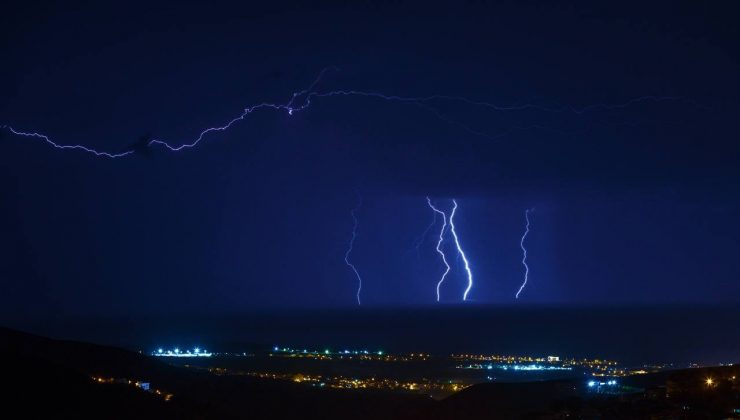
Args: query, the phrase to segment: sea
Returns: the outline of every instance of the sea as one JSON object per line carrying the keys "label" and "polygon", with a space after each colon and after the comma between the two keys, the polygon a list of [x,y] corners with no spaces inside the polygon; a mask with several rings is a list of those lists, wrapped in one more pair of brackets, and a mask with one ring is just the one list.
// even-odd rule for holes
{"label": "sea", "polygon": [[401,353],[420,352],[440,355],[455,353],[539,356],[557,356],[563,358],[595,358],[615,360],[624,366],[638,366],[646,364],[707,365],[740,363],[740,305],[607,306],[557,306],[503,307],[450,305],[426,307],[361,307],[355,308],[246,310],[239,313],[159,313],[147,314],[135,313],[117,316],[73,317],[34,320],[20,319],[0,320],[3,326],[54,338],[83,341],[122,347],[146,353],[161,347],[202,348],[218,352],[256,352],[268,350],[274,346],[311,349],[352,349]]}

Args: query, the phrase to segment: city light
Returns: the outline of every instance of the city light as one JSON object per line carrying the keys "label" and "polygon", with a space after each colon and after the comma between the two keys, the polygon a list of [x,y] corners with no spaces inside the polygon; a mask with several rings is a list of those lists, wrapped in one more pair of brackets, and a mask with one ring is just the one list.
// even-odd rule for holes
{"label": "city light", "polygon": [[151,385],[149,382],[139,381],[134,381],[127,379],[123,378],[101,377],[91,376],[91,379],[95,382],[103,384],[107,384],[130,385],[152,394],[155,394],[161,397],[166,401],[170,401],[173,396],[173,394],[157,389],[151,387]]}
{"label": "city light", "polygon": [[210,357],[214,354],[209,352],[205,349],[201,349],[200,347],[195,347],[192,351],[190,350],[181,351],[179,348],[175,348],[172,350],[164,350],[163,348],[159,348],[154,352],[151,353],[152,356],[161,357]]}
{"label": "city light", "polygon": [[599,382],[592,380],[591,380],[587,382],[588,387],[591,388],[597,387],[597,392],[599,392],[600,387],[607,386],[612,387],[617,385],[617,381],[615,380],[610,380],[603,382]]}
{"label": "city light", "polygon": [[448,395],[463,390],[471,385],[450,381],[439,381],[424,379],[413,381],[406,381],[390,378],[381,378],[375,377],[363,378],[340,376],[326,376],[317,374],[299,373],[255,372],[230,372],[223,368],[218,374],[242,375],[265,379],[288,381],[322,388],[345,389],[359,390],[370,389],[388,390],[400,392],[441,395]]}
{"label": "city light", "polygon": [[559,370],[568,371],[572,370],[572,367],[568,366],[530,364],[525,365],[521,364],[500,364],[496,365],[488,363],[490,364],[472,364],[457,366],[458,369],[483,369],[490,370],[494,368],[505,370],[524,371],[546,371]]}

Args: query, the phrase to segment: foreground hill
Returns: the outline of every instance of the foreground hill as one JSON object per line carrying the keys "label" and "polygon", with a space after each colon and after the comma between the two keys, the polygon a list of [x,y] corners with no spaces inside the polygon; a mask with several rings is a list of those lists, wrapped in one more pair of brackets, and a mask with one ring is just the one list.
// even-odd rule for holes
{"label": "foreground hill", "polygon": [[[0,352],[4,365],[3,378],[7,384],[12,384],[10,393],[2,396],[3,410],[18,410],[26,417],[39,417],[43,414],[52,414],[64,417],[129,418],[248,418],[271,419],[293,418],[340,419],[352,412],[352,418],[420,418],[435,402],[429,398],[420,396],[309,389],[296,384],[267,381],[246,377],[225,377],[169,365],[157,359],[123,349],[78,342],[55,340],[7,329],[0,328]],[[161,395],[147,392],[134,385],[145,381],[151,388],[161,390]],[[163,397],[167,394],[173,394],[167,402]],[[92,378],[104,378],[103,384]]]}

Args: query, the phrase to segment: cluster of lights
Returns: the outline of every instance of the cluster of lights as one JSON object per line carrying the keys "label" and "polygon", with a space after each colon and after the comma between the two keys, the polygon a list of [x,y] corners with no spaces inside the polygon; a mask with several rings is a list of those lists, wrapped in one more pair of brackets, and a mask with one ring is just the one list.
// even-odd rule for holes
{"label": "cluster of lights", "polygon": [[415,362],[426,361],[432,358],[431,354],[422,352],[391,354],[381,350],[376,351],[362,350],[329,350],[331,349],[320,350],[298,349],[287,347],[274,346],[269,354],[270,357],[293,358],[302,358],[325,361],[336,360],[358,360],[388,362]]}
{"label": "cluster of lights", "polygon": [[604,382],[599,382],[592,380],[587,383],[588,387],[593,388],[593,387],[602,386],[613,386],[617,385],[617,381],[615,380],[611,380]]}
{"label": "cluster of lights", "polygon": [[456,367],[459,369],[480,369],[491,370],[495,368],[504,370],[527,371],[538,371],[561,370],[565,370],[569,371],[572,370],[572,367],[557,366],[548,366],[536,364],[522,365],[518,364],[510,365],[505,364],[503,365],[499,365],[489,364],[485,365],[479,364],[471,364],[469,365],[461,365]]}
{"label": "cluster of lights", "polygon": [[707,388],[715,388],[719,386],[725,381],[729,385],[735,390],[737,386],[736,380],[737,382],[737,378],[736,374],[731,376],[714,378],[710,376],[711,377],[705,377],[703,381]]}
{"label": "cluster of lights", "polygon": [[153,356],[162,357],[211,357],[213,354],[204,349],[196,347],[192,351],[188,350],[182,351],[178,348],[171,350],[165,350],[161,348],[152,353]]}
{"label": "cluster of lights", "polygon": [[296,354],[317,355],[321,354],[329,356],[332,355],[359,355],[372,355],[383,356],[385,352],[381,351],[371,352],[367,350],[347,350],[333,351],[326,349],[322,351],[303,349],[296,349],[285,347],[274,346],[272,350],[275,353],[292,354]]}
{"label": "cluster of lights", "polygon": [[[377,389],[415,393],[430,393],[440,395],[446,395],[463,390],[470,385],[445,381],[430,381],[425,379],[418,381],[403,381],[387,378],[352,378],[341,376],[325,376],[313,374],[300,374],[260,372],[235,372],[230,374],[243,375],[265,379],[289,381],[321,388],[348,389],[360,390],[365,389]],[[229,374],[224,372],[220,374]]]}
{"label": "cluster of lights", "polygon": [[134,381],[123,378],[114,378],[100,377],[92,376],[91,379],[95,382],[105,384],[124,384],[134,386],[140,389],[155,395],[159,396],[165,400],[163,401],[170,401],[173,396],[173,394],[157,389],[151,388],[149,383],[140,381]]}
{"label": "cluster of lights", "polygon": [[[589,359],[561,358],[557,356],[538,357],[526,356],[496,355],[466,354],[451,354],[450,358],[461,361],[470,362],[492,362],[502,364],[496,368],[519,370],[571,370],[576,367],[586,369],[594,376],[626,376],[630,373],[622,369],[618,369],[616,361],[600,359]],[[483,369],[487,367],[478,367],[474,364],[467,366],[458,366],[458,368],[479,369]]]}
{"label": "cluster of lights", "polygon": [[272,352],[279,353],[292,353],[315,354],[320,354],[318,353],[328,354],[376,354],[379,356],[383,356],[383,351],[381,350],[375,352],[371,352],[367,350],[341,350],[336,352],[332,352],[331,350],[327,349],[322,352],[316,350],[312,350],[302,349],[302,350],[285,347],[276,346],[272,348]]}
{"label": "cluster of lights", "polygon": [[528,371],[553,370],[572,370],[572,367],[552,366],[546,366],[534,364],[528,365],[518,365],[508,366],[506,365],[500,366],[501,369],[506,370],[511,369],[515,370]]}
{"label": "cluster of lights", "polygon": [[[449,356],[453,359],[484,361],[488,361],[508,363],[540,362],[546,362],[549,360],[545,357],[520,356],[500,355],[465,354],[453,354]],[[547,356],[550,357],[557,357],[555,356]]]}

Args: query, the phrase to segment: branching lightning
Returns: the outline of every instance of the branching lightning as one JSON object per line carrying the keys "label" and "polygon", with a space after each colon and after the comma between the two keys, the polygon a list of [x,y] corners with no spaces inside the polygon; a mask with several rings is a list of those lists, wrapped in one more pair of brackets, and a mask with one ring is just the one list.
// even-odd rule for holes
{"label": "branching lightning", "polygon": [[345,253],[344,260],[346,264],[354,273],[357,279],[358,283],[358,287],[356,293],[356,297],[358,305],[361,305],[361,300],[360,296],[362,288],[362,279],[357,269],[354,264],[349,261],[349,257],[353,250],[354,243],[357,235],[357,230],[359,222],[356,213],[362,205],[362,198],[358,194],[358,202],[355,208],[350,211],[353,221],[353,226],[352,231],[351,238],[349,242],[348,247]]}
{"label": "branching lightning", "polygon": [[[535,125],[531,127],[517,128],[493,136],[471,128],[447,117],[430,105],[430,103],[442,101],[451,101],[501,112],[508,111],[538,111],[552,113],[571,113],[580,115],[600,109],[609,110],[625,108],[637,103],[648,102],[679,101],[688,102],[700,107],[700,105],[680,97],[671,97],[642,96],[617,104],[596,104],[579,108],[562,106],[550,107],[529,103],[505,106],[474,100],[459,96],[445,95],[412,96],[410,97],[355,90],[339,90],[320,92],[315,90],[325,74],[330,70],[339,70],[335,67],[327,67],[321,71],[319,75],[307,89],[294,92],[286,103],[275,103],[263,102],[246,108],[237,116],[220,125],[204,129],[193,140],[180,143],[171,143],[161,139],[154,138],[144,143],[147,147],[158,145],[174,152],[195,147],[209,134],[228,130],[234,125],[256,111],[266,109],[286,112],[289,116],[304,110],[311,105],[313,99],[346,96],[364,97],[396,102],[415,104],[431,112],[439,119],[445,122],[456,125],[473,134],[493,138],[501,137],[519,129],[539,128],[550,129],[543,126]],[[65,144],[59,143],[42,133],[19,130],[9,125],[0,126],[16,136],[40,139],[54,148],[64,150],[79,150],[98,157],[113,158],[120,158],[132,155],[137,152],[136,146],[118,153],[103,151],[80,144]]]}
{"label": "branching lightning", "polygon": [[436,250],[440,255],[443,262],[446,268],[439,281],[436,287],[436,298],[438,303],[440,300],[440,288],[450,270],[450,266],[447,261],[444,251],[442,250],[442,246],[444,239],[444,235],[447,225],[447,219],[446,214],[442,211],[436,208],[432,203],[429,197],[426,197],[429,206],[436,214],[440,214],[443,222],[442,227],[439,234],[439,238],[436,246]]}
{"label": "branching lightning", "polygon": [[531,209],[525,209],[525,220],[526,222],[525,227],[525,231],[522,236],[520,242],[520,246],[523,252],[522,265],[525,267],[524,280],[522,284],[516,293],[515,298],[518,299],[520,294],[526,285],[528,280],[529,268],[527,264],[527,250],[524,245],[525,238],[526,238],[530,229],[529,211],[530,213]]}
{"label": "branching lightning", "polygon": [[[243,120],[249,115],[256,111],[263,109],[269,109],[286,112],[290,115],[305,109],[310,105],[310,95],[314,94],[313,90],[323,77],[326,72],[330,70],[338,70],[334,67],[328,67],[323,69],[308,89],[293,93],[289,101],[284,104],[269,103],[265,102],[245,108],[242,113],[224,124],[220,126],[209,127],[201,131],[197,137],[191,141],[175,145],[160,139],[151,139],[145,144],[148,146],[159,145],[175,152],[185,149],[193,148],[201,142],[207,134],[214,132],[222,132],[228,130],[236,123]],[[44,140],[48,144],[57,149],[70,149],[81,150],[92,154],[99,157],[116,158],[128,156],[135,153],[137,149],[133,148],[119,153],[114,153],[101,151],[82,145],[66,145],[55,142],[48,136],[40,133],[19,131],[8,125],[4,125],[1,127],[8,130],[12,133],[19,136],[38,138]],[[305,98],[304,102],[299,105],[295,105],[295,101],[304,96]]]}
{"label": "branching lightning", "polygon": [[453,199],[453,208],[449,218],[450,230],[453,236],[455,244],[457,248],[458,252],[464,263],[464,267],[467,274],[468,284],[463,294],[463,301],[466,301],[469,293],[472,288],[473,284],[473,277],[468,260],[460,244],[458,236],[455,229],[454,221],[454,217],[458,206],[455,199]]}
{"label": "branching lightning", "polygon": [[[416,237],[413,243],[413,248],[417,254],[417,258],[420,258],[420,249],[421,245],[425,242],[428,235],[431,230],[436,224],[436,213],[433,213],[433,218],[429,225],[425,229],[418,237]],[[409,248],[409,253],[411,250]]]}

